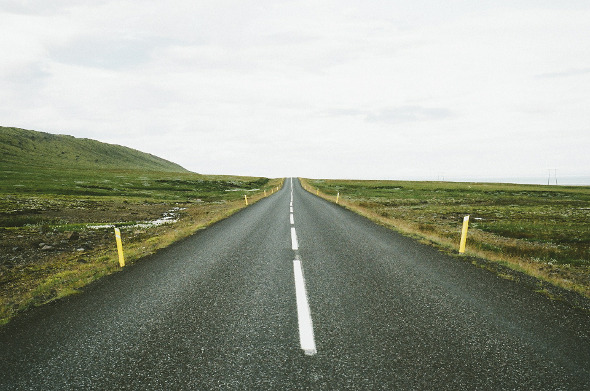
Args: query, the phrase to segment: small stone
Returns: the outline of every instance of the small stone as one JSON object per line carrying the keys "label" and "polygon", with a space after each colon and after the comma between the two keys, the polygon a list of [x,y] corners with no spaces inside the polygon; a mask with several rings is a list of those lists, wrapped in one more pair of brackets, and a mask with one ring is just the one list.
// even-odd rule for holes
{"label": "small stone", "polygon": [[75,231],[71,232],[67,232],[66,234],[66,238],[71,241],[76,240],[78,240],[80,237],[79,233]]}
{"label": "small stone", "polygon": [[76,251],[81,252],[85,251],[85,249],[81,247],[82,248],[77,248]]}
{"label": "small stone", "polygon": [[54,249],[54,247],[49,245],[45,245],[40,249],[43,251],[49,251]]}
{"label": "small stone", "polygon": [[43,242],[39,244],[38,247],[41,248],[45,247],[46,245],[47,244]]}

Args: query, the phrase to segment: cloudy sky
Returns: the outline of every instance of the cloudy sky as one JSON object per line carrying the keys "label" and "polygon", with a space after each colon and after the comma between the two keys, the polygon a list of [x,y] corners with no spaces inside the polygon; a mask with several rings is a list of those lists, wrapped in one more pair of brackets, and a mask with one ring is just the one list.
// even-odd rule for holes
{"label": "cloudy sky", "polygon": [[586,0],[411,0],[268,1],[184,0],[159,1],[141,0],[0,0],[0,125],[85,137],[127,146],[166,158],[198,173],[341,178],[438,179],[542,177],[555,167],[559,176],[590,175],[590,3]]}

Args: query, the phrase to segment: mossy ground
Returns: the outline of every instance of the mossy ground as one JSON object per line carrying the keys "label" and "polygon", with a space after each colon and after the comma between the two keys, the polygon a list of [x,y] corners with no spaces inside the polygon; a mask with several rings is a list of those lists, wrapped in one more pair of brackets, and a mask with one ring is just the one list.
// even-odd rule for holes
{"label": "mossy ground", "polygon": [[438,246],[455,255],[459,245],[463,216],[470,215],[470,221],[467,243],[467,254],[495,261],[554,284],[590,297],[590,187],[544,186],[509,184],[434,182],[326,180],[307,179],[302,182],[314,195],[318,189],[324,198],[334,201],[340,192],[339,203],[380,223]]}

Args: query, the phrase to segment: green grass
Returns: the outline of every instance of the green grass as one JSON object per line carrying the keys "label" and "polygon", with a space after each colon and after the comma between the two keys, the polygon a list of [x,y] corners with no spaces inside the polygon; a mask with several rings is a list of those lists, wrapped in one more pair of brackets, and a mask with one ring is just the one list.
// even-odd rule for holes
{"label": "green grass", "polygon": [[[263,198],[263,191],[282,185],[282,180],[257,177],[215,176],[196,174],[163,159],[128,148],[89,140],[13,128],[0,127],[0,233],[5,237],[14,238],[15,243],[1,238],[0,271],[0,324],[5,323],[22,311],[75,293],[92,281],[119,270],[112,229],[93,230],[89,225],[114,224],[121,228],[126,259],[128,265],[231,214],[244,207],[244,194],[251,203]],[[177,223],[147,228],[134,228],[134,224],[159,218],[162,212],[181,207]],[[74,232],[93,240],[91,249],[78,253],[73,249],[85,243],[62,244],[67,232]],[[69,246],[70,251],[38,254],[38,243],[51,240],[62,246]],[[26,251],[32,256],[13,260]]]}
{"label": "green grass", "polygon": [[[546,276],[540,271],[550,267],[552,272],[565,281],[558,284],[590,294],[590,187],[546,186],[507,184],[476,183],[385,181],[323,180],[309,180],[303,181],[314,190],[318,189],[331,200],[339,191],[342,202],[353,209],[364,211],[369,217],[409,234],[425,237],[453,251],[458,248],[462,220],[465,215],[470,215],[470,225],[467,244],[469,253],[491,259],[503,260],[539,276]],[[555,272],[553,265],[561,266],[560,273]]]}
{"label": "green grass", "polygon": [[231,177],[207,176],[188,172],[176,173],[127,169],[127,170],[105,168],[100,170],[70,168],[66,169],[57,169],[50,167],[22,166],[16,168],[0,163],[0,194],[48,195],[60,197],[66,196],[79,197],[123,197],[131,200],[146,199],[173,201],[177,200],[182,201],[200,199],[204,201],[224,199],[229,200],[241,197],[254,189],[262,189],[268,182],[268,178]]}
{"label": "green grass", "polygon": [[58,135],[10,127],[0,127],[0,161],[4,166],[12,167],[18,171],[22,164],[35,167],[70,168],[78,169],[83,168],[94,170],[107,168],[112,169],[138,169],[146,171],[187,172],[187,170],[176,164],[152,155],[129,148],[121,146],[103,143],[89,139],[83,139],[65,135]]}
{"label": "green grass", "polygon": [[[100,199],[111,198],[125,199],[131,202],[145,200],[154,202],[214,201],[239,199],[257,189],[268,187],[269,179],[256,177],[210,176],[193,173],[172,162],[129,148],[90,140],[14,128],[0,127],[0,195],[36,196],[47,199],[66,198]],[[13,200],[0,200],[0,214],[11,207]],[[14,225],[19,225],[32,217],[11,216]]]}

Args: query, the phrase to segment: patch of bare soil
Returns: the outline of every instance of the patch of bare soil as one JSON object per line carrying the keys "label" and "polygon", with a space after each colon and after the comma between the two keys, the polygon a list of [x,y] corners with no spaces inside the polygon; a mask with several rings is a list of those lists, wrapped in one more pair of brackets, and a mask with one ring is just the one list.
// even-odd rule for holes
{"label": "patch of bare soil", "polygon": [[[148,222],[162,218],[174,205],[162,203],[133,203],[114,201],[77,200],[73,201],[40,200],[36,199],[21,200],[9,211],[0,212],[0,270],[13,267],[26,267],[27,265],[43,263],[67,253],[84,253],[94,249],[112,245],[114,235],[110,227],[97,228],[101,225],[110,224],[128,224],[134,222]],[[37,223],[13,227],[6,227],[14,223],[32,221]]]}

